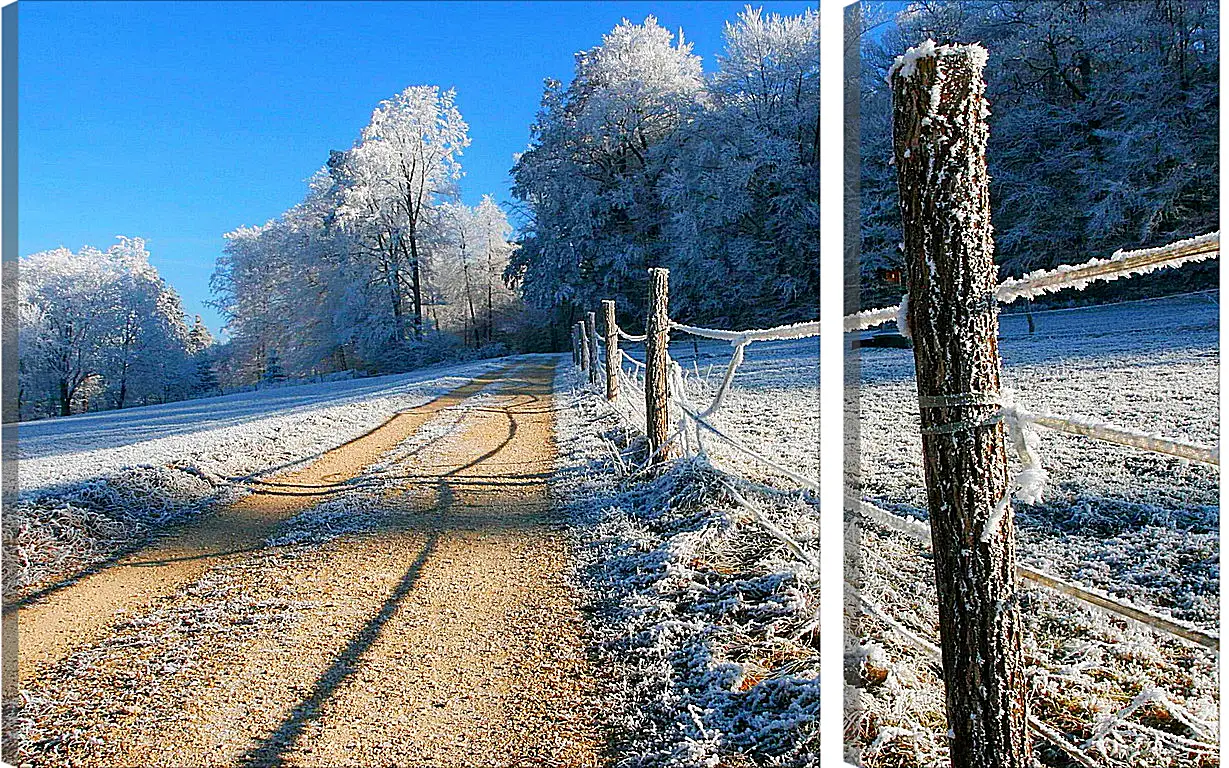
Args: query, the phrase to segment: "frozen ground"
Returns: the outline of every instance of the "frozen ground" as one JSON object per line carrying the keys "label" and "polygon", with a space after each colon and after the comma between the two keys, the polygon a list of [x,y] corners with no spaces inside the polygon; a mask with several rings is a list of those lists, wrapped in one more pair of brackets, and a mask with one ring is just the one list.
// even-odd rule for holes
{"label": "frozen ground", "polygon": [[[1043,504],[1017,506],[1019,561],[1212,630],[1219,629],[1218,469],[1078,437],[1042,431],[1039,456],[1050,477]],[[1001,316],[1004,384],[1027,409],[1091,417],[1111,423],[1215,445],[1218,439],[1218,295],[1212,292],[1108,306],[1035,313],[1036,333],[1029,335],[1024,315]],[[1092,612],[1043,591],[1029,589],[1020,604],[1026,620],[1026,660],[1034,687],[1033,713],[1104,765],[1216,765],[1216,656]],[[848,668],[858,687],[851,688],[847,726],[851,747],[866,766],[935,765],[945,760],[942,694],[936,671],[916,647],[875,617],[863,616],[862,643],[851,644]],[[922,518],[926,517],[911,350],[872,348],[861,350],[860,459],[863,497],[882,507]],[[865,594],[911,631],[933,642],[938,636],[931,562],[920,546],[901,535],[869,525],[863,529],[860,557]],[[1038,742],[1048,765],[1068,765],[1069,758]]]}
{"label": "frozen ground", "polygon": [[157,528],[241,491],[237,480],[298,465],[371,430],[396,413],[422,404],[486,371],[508,363],[508,359],[429,368],[408,374],[282,388],[22,424],[19,428],[19,500],[4,515],[5,597],[10,600],[54,579],[68,577],[141,541]]}

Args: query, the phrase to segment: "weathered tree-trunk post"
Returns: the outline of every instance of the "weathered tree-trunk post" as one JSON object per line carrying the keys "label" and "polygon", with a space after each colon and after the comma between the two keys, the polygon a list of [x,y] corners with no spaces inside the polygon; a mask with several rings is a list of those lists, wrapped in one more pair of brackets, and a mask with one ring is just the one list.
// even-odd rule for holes
{"label": "weathered tree-trunk post", "polygon": [[573,326],[571,330],[571,345],[572,361],[574,366],[578,366],[579,364],[578,341],[575,327]]}
{"label": "weathered tree-trunk post", "polygon": [[926,482],[934,551],[951,760],[958,768],[1024,768],[1030,761],[1019,613],[1015,601],[1014,523],[1010,506],[1004,427],[997,419],[1001,363],[997,347],[998,314],[986,156],[988,129],[983,73],[987,53],[978,45],[935,46],[928,42],[902,56],[893,67],[894,136],[909,292],[908,323],[914,346]]}
{"label": "weathered tree-trunk post", "polygon": [[589,350],[589,380],[591,384],[597,385],[601,368],[599,359],[598,338],[596,327],[596,313],[591,311],[586,313],[586,326],[588,334]]}
{"label": "weathered tree-trunk post", "polygon": [[615,400],[618,392],[619,358],[619,352],[617,326],[615,315],[615,302],[611,300],[603,300],[604,323],[606,350],[606,396],[609,401]]}
{"label": "weathered tree-trunk post", "polygon": [[574,327],[574,331],[579,339],[578,349],[580,358],[580,367],[583,372],[588,370],[588,366],[589,354],[588,350],[587,337],[584,330],[584,325],[583,321],[578,321]]}
{"label": "weathered tree-trunk post", "polygon": [[646,322],[645,363],[646,430],[652,462],[660,462],[671,458],[668,444],[669,398],[668,380],[669,374],[669,359],[668,270],[664,268],[650,268],[649,273],[649,298]]}

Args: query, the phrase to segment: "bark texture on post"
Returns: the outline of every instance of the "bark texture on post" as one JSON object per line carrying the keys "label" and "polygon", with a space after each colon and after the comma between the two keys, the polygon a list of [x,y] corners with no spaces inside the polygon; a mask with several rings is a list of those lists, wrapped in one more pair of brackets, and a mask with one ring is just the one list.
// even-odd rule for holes
{"label": "bark texture on post", "polygon": [[649,299],[646,323],[646,369],[645,373],[646,429],[652,462],[661,462],[670,458],[668,447],[669,397],[668,385],[669,369],[668,348],[669,338],[668,291],[668,269],[652,267],[649,271]]}
{"label": "bark texture on post", "polygon": [[587,312],[585,322],[588,335],[589,361],[589,379],[590,383],[596,385],[599,379],[600,365],[598,346],[598,337],[596,327],[596,316],[594,312]]}
{"label": "bark texture on post", "polygon": [[926,43],[897,60],[891,75],[894,100],[894,139],[909,289],[908,324],[913,339],[923,439],[923,455],[933,541],[952,765],[962,768],[1023,768],[1030,763],[1019,613],[1015,601],[1014,523],[1010,509],[1004,426],[996,420],[1001,364],[997,346],[998,311],[986,158],[988,128],[983,73],[987,53],[979,46],[939,46]]}
{"label": "bark texture on post", "polygon": [[615,302],[611,300],[602,300],[606,350],[606,396],[609,401],[615,400],[618,392],[619,356],[617,325],[615,315]]}

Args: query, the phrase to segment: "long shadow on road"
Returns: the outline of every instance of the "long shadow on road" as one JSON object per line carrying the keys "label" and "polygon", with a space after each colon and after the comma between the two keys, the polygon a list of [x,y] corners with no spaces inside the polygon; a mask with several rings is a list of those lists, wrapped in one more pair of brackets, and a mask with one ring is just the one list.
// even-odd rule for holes
{"label": "long shadow on road", "polygon": [[419,553],[379,611],[351,640],[325,672],[321,674],[311,692],[285,719],[277,730],[258,745],[242,755],[237,762],[243,766],[272,766],[284,764],[284,754],[292,748],[306,727],[319,716],[321,708],[334,692],[358,667],[358,661],[374,643],[387,623],[392,619],[405,597],[410,593],[421,574],[442,533],[439,529],[430,534]]}
{"label": "long shadow on road", "polygon": [[[403,488],[414,485],[415,480],[434,480],[436,487],[436,498],[433,507],[434,518],[427,521],[418,516],[418,524],[409,527],[423,529],[425,521],[432,529],[418,555],[376,613],[354,636],[317,680],[310,694],[291,710],[276,730],[240,756],[236,764],[243,766],[280,766],[310,724],[321,716],[324,705],[353,673],[360,668],[362,656],[371,648],[417,583],[431,555],[444,535],[450,531],[447,516],[458,503],[457,489],[472,490],[477,487],[505,490],[515,487],[543,486],[550,473],[505,476],[497,472],[476,476],[460,476],[466,471],[490,461],[507,448],[515,439],[519,430],[517,415],[546,413],[535,408],[543,399],[535,394],[517,394],[515,403],[501,408],[481,409],[489,413],[496,413],[507,418],[507,432],[494,446],[469,461],[436,475],[403,476]],[[473,520],[455,521],[465,527],[472,526]],[[516,505],[530,509],[534,507],[521,501]],[[385,531],[399,527],[393,519],[393,525],[384,527]]]}

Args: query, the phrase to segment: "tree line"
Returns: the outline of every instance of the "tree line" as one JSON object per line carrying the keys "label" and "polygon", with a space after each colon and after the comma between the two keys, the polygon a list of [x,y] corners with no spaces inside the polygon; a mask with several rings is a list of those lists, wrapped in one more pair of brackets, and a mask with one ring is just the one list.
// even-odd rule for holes
{"label": "tree line", "polygon": [[[227,232],[211,285],[226,326],[226,341],[212,346],[202,323],[189,328],[178,298],[149,265],[141,240],[124,240],[111,250],[51,251],[22,258],[23,417],[153,402],[313,375],[395,373],[445,359],[532,349],[561,349],[578,309],[608,297],[633,316],[643,312],[646,266],[667,266],[676,274],[673,313],[680,318],[735,326],[815,318],[818,298],[818,13],[770,17],[749,8],[725,27],[725,48],[713,73],[705,74],[690,45],[648,17],[642,25],[622,21],[596,47],[578,54],[572,82],[547,81],[528,150],[514,158],[512,211],[520,226],[514,231],[504,210],[489,195],[473,208],[459,202],[460,159],[470,140],[453,91],[415,85],[380,103],[350,149],[331,152],[300,202],[271,221]],[[109,279],[117,286],[109,293],[90,290]]]}
{"label": "tree line", "polygon": [[19,361],[17,402],[20,418],[29,419],[103,408],[119,408],[218,393],[211,357],[214,339],[199,317],[189,326],[179,296],[150,263],[143,239],[122,237],[104,252],[88,245],[76,253],[63,247],[26,256],[20,260],[18,289]]}

